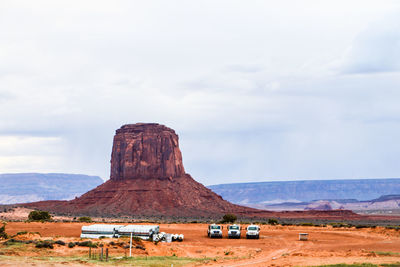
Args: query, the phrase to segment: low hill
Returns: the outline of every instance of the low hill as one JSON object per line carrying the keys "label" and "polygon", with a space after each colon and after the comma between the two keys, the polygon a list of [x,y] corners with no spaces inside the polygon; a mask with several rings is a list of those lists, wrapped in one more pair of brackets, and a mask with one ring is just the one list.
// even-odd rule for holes
{"label": "low hill", "polygon": [[72,199],[83,194],[97,186],[103,183],[103,181],[100,177],[76,174],[48,173],[49,174],[37,173],[15,173],[13,174],[0,174],[0,204],[9,204],[38,201],[47,200],[67,200]]}

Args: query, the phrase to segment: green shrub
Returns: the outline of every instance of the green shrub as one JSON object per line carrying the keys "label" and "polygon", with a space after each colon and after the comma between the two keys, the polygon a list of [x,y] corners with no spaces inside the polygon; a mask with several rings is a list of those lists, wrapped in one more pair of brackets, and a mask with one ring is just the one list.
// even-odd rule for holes
{"label": "green shrub", "polygon": [[236,221],[237,220],[237,216],[234,214],[225,214],[222,219],[222,223],[232,223]]}
{"label": "green shrub", "polygon": [[28,216],[28,219],[31,221],[51,221],[51,216],[48,211],[43,211],[37,210],[39,211],[34,210],[36,211],[31,211]]}
{"label": "green shrub", "polygon": [[79,217],[78,221],[81,222],[88,222],[88,223],[92,222],[92,218],[90,217],[85,216],[83,217]]}
{"label": "green shrub", "polygon": [[84,241],[80,242],[75,242],[76,245],[84,247],[88,247],[97,248],[97,244],[93,243],[91,242],[93,241]]}
{"label": "green shrub", "polygon": [[53,243],[63,246],[67,245],[66,244],[65,242],[61,240],[58,240]]}
{"label": "green shrub", "polygon": [[53,241],[49,240],[44,240],[46,241],[41,241],[37,242],[35,247],[38,248],[48,248],[53,249],[54,247],[53,243],[54,243]]}
{"label": "green shrub", "polygon": [[8,237],[7,233],[5,231],[6,222],[5,224],[4,222],[2,227],[0,227],[0,239],[7,239]]}
{"label": "green shrub", "polygon": [[278,220],[276,219],[271,218],[269,219],[268,220],[268,224],[273,225],[277,225],[278,224]]}
{"label": "green shrub", "polygon": [[73,242],[69,242],[68,245],[69,248],[71,248],[75,247],[75,243]]}
{"label": "green shrub", "polygon": [[305,222],[298,225],[302,226],[314,226],[314,224],[309,222]]}
{"label": "green shrub", "polygon": [[28,233],[28,231],[19,231],[21,232],[16,232],[18,233],[14,236],[23,235],[24,235]]}

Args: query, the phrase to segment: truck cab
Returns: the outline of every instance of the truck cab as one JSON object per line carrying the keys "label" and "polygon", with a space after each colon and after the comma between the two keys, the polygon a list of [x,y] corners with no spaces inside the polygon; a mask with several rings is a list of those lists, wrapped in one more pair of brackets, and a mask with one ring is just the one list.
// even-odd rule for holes
{"label": "truck cab", "polygon": [[241,226],[236,224],[232,224],[234,225],[229,225],[228,228],[228,238],[240,238],[241,234]]}
{"label": "truck cab", "polygon": [[207,231],[208,237],[213,238],[213,237],[222,238],[222,231],[223,227],[219,225],[215,224],[212,224],[208,226],[208,230]]}
{"label": "truck cab", "polygon": [[252,238],[257,239],[259,239],[260,227],[257,225],[249,225],[247,228],[246,234],[246,238],[248,239]]}

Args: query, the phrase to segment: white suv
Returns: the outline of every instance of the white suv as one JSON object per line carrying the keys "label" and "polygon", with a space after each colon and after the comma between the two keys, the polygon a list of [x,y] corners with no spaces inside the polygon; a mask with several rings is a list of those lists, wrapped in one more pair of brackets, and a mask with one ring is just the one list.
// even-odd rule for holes
{"label": "white suv", "polygon": [[250,225],[247,227],[246,238],[248,239],[252,238],[257,239],[259,239],[260,227],[257,225]]}
{"label": "white suv", "polygon": [[208,228],[207,233],[210,238],[215,237],[222,238],[222,231],[223,227],[219,225],[213,224],[209,225]]}

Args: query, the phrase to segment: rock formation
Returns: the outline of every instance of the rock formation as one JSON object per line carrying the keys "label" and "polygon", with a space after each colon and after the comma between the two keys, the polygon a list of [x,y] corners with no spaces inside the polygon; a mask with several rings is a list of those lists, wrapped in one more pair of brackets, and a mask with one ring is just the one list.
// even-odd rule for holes
{"label": "rock formation", "polygon": [[149,124],[139,123],[135,124],[125,125],[116,131],[114,138],[111,160],[111,180],[119,180],[145,178],[168,178],[181,177],[185,175],[181,153],[179,148],[178,137],[173,129],[157,124]]}
{"label": "rock formation", "polygon": [[[254,209],[236,205],[224,200],[218,195],[193,179],[190,175],[185,173],[178,141],[178,137],[173,130],[162,125],[138,123],[126,125],[117,130],[114,139],[111,161],[111,179],[80,197],[70,201],[47,201],[24,204],[22,206],[37,208],[63,214],[99,216],[122,216],[137,217],[137,216],[194,218],[207,217],[219,218],[226,213],[233,213],[245,217],[280,217],[278,213]],[[336,218],[350,215],[345,210],[330,214]],[[315,213],[310,212],[309,216],[315,216]],[[284,217],[290,215],[281,213]]]}

